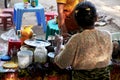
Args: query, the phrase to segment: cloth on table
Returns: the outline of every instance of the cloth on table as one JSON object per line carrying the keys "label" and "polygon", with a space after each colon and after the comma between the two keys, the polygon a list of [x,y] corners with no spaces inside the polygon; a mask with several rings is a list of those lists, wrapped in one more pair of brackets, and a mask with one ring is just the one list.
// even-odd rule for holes
{"label": "cloth on table", "polygon": [[75,71],[77,70],[74,71],[73,69],[72,74],[72,80],[109,80],[110,76],[109,78],[110,74],[110,66],[103,68],[98,68],[90,70],[81,70]]}

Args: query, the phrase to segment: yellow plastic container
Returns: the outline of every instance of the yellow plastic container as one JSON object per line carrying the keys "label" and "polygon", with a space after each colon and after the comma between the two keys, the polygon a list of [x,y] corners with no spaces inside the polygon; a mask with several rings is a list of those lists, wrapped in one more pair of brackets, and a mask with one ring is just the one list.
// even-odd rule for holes
{"label": "yellow plastic container", "polygon": [[33,30],[32,29],[33,25],[25,25],[27,26],[23,26],[20,32],[21,32],[21,36],[20,39],[22,44],[23,44],[25,40],[32,38],[33,34]]}

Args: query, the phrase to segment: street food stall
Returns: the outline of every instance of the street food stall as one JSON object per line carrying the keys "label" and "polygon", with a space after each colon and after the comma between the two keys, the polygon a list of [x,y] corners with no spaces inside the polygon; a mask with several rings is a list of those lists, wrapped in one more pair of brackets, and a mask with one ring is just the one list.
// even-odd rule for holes
{"label": "street food stall", "polygon": [[[34,36],[25,40],[24,39],[24,44],[20,45],[22,46],[17,47],[18,45],[21,42],[18,40],[13,40],[17,38],[14,38],[9,36],[9,37],[10,38],[4,36],[8,34],[3,32],[2,37],[4,37],[4,40],[8,40],[8,45],[8,49],[9,51],[13,50],[12,51],[9,55],[11,56],[5,55],[8,54],[5,50],[4,46],[2,46],[0,47],[1,51],[1,55],[4,53],[7,53],[2,56],[1,56],[0,69],[0,78],[1,80],[6,78],[7,79],[8,78],[12,80],[17,80],[15,79],[24,80],[58,80],[70,80],[71,74],[71,69],[61,69],[57,66],[55,65],[53,59],[54,61],[54,54],[55,56],[54,50],[56,46],[56,42],[55,44],[54,40],[44,40],[40,38],[38,38]],[[118,59],[120,55],[116,54],[113,55],[114,59],[111,61],[113,61],[113,65],[112,66],[110,76],[111,74],[111,80],[119,80],[120,76],[119,74],[120,70],[119,67],[120,67],[119,63],[119,59]],[[9,45],[16,45],[17,43],[17,46],[10,48],[10,46]],[[119,41],[113,42],[116,43],[119,45]],[[14,32],[13,29],[12,32]],[[15,36],[14,33],[13,35]],[[119,51],[119,46],[118,49]],[[11,39],[9,40],[7,39]],[[117,59],[117,63],[116,61]],[[11,33],[11,30],[10,31]],[[8,32],[9,34],[9,31]],[[14,49],[15,48],[15,51]],[[17,55],[14,55],[15,54]],[[118,56],[115,56],[116,55]]]}
{"label": "street food stall", "polygon": [[[18,34],[15,34],[15,30],[13,29],[9,30],[9,31],[2,34],[1,37],[2,38],[7,41],[8,41],[7,46],[7,48],[5,52],[2,52],[3,54],[6,53],[5,55],[1,56],[0,69],[0,78],[1,80],[5,79],[5,80],[9,79],[14,80],[20,79],[18,80],[69,80],[70,71],[69,69],[65,69],[63,70],[59,68],[59,67],[54,64],[54,55],[55,55],[54,51],[56,44],[53,43],[55,43],[54,40],[44,40],[40,38],[34,37],[36,36],[28,37],[26,40],[25,38],[22,44],[21,43],[20,37],[21,39],[23,34],[20,34],[18,31]],[[22,33],[25,30],[21,30]],[[30,30],[26,31],[29,33]],[[8,34],[11,33],[11,35]],[[25,36],[24,34],[23,38]],[[26,34],[25,31],[24,33]],[[27,34],[30,35],[32,34]],[[26,27],[28,27],[27,25]]]}
{"label": "street food stall", "polygon": [[[1,55],[0,58],[0,80],[20,80],[71,80],[71,69],[61,69],[55,64],[54,63],[54,54],[55,56],[54,50],[56,46],[56,44],[54,44],[54,40],[52,41],[44,40],[40,38],[37,38],[34,36],[27,37],[29,38],[23,40],[23,38],[21,39],[21,37],[22,35],[24,38],[26,35],[23,36],[24,35],[20,33],[20,35],[18,30],[17,35],[13,29],[12,31],[8,31],[8,33],[3,33],[1,36],[2,39],[8,41],[7,47],[8,48],[4,50],[3,46],[0,47],[0,48],[2,51],[0,54]],[[120,78],[119,71],[120,73],[119,65],[115,63],[112,70],[111,71],[111,80],[119,80]],[[24,33],[23,31],[24,34],[26,34],[26,29]],[[35,34],[33,32],[32,35]],[[27,35],[30,35],[31,35],[31,32],[30,34]],[[27,31],[28,32],[31,30]],[[20,41],[22,40],[22,42]],[[118,79],[115,79],[116,78]]]}

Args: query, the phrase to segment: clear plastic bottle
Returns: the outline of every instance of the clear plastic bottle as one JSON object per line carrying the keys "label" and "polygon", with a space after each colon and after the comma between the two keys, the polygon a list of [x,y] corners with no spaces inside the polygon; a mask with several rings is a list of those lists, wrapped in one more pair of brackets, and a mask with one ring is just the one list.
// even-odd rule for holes
{"label": "clear plastic bottle", "polygon": [[59,53],[63,48],[64,47],[63,44],[63,36],[59,35],[56,34],[55,37],[56,42],[57,40],[57,45],[55,51],[55,55]]}

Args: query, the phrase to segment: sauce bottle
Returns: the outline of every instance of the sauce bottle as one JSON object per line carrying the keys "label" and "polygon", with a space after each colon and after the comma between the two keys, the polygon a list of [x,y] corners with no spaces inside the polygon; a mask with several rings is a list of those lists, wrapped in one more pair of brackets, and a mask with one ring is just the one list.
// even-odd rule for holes
{"label": "sauce bottle", "polygon": [[31,0],[31,6],[34,7],[36,6],[36,4],[35,0]]}

